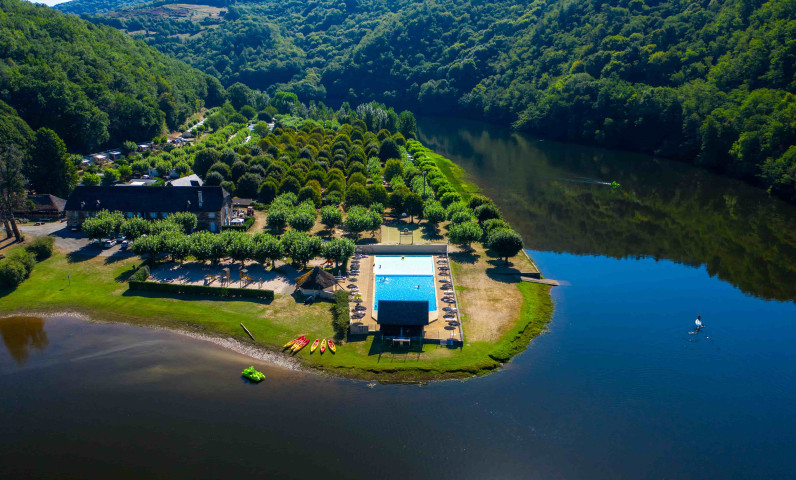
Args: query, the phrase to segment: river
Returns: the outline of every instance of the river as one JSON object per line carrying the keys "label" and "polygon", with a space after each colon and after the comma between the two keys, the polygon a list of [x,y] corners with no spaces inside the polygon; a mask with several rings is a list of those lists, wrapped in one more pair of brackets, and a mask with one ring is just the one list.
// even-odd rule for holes
{"label": "river", "polygon": [[[476,122],[420,118],[421,140],[467,169],[516,226],[545,275],[564,282],[552,291],[557,307],[550,329],[502,371],[482,378],[417,386],[383,385],[324,377],[267,365],[201,340],[127,325],[91,323],[69,317],[0,319],[0,470],[3,478],[230,478],[253,474],[269,478],[460,478],[464,479],[741,478],[791,478],[796,456],[796,420],[790,412],[796,388],[796,292],[796,215],[794,209],[749,186],[681,164],[637,155],[542,141]],[[260,386],[243,383],[237,372],[251,363],[269,376]],[[692,334],[696,315],[701,314],[706,328]],[[617,191],[601,182],[620,182]]]}

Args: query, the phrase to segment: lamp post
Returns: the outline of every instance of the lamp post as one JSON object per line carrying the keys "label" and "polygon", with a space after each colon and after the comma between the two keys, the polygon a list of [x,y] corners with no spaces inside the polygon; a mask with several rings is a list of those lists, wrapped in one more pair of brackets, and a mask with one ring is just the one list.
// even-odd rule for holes
{"label": "lamp post", "polygon": [[426,191],[426,177],[428,173],[428,170],[423,170],[423,178],[424,182],[423,195],[425,201]]}

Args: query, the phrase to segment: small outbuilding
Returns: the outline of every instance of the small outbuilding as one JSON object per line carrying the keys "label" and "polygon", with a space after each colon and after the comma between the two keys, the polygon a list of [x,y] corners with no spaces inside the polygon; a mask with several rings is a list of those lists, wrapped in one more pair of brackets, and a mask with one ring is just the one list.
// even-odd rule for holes
{"label": "small outbuilding", "polygon": [[410,344],[414,341],[422,344],[424,329],[429,323],[429,304],[428,300],[418,301],[379,300],[378,307],[377,322],[380,327],[381,339],[395,343],[403,343]]}
{"label": "small outbuilding", "polygon": [[298,290],[305,295],[316,295],[319,297],[331,299],[334,293],[335,287],[339,287],[337,281],[332,274],[324,270],[317,266],[311,270],[295,279]]}
{"label": "small outbuilding", "polygon": [[67,200],[48,194],[37,194],[39,195],[29,194],[26,199],[25,205],[22,208],[13,210],[14,215],[34,220],[56,220],[64,217],[64,211]]}

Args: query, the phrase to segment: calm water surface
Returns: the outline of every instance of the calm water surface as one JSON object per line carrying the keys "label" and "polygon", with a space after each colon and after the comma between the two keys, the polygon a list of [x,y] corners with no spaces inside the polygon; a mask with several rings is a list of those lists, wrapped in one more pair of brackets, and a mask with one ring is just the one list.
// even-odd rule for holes
{"label": "calm water surface", "polygon": [[[474,122],[420,120],[422,139],[467,168],[486,192],[496,197],[547,276],[568,282],[554,291],[556,313],[550,330],[501,372],[472,381],[435,383],[427,386],[389,386],[320,377],[265,365],[208,343],[168,333],[123,325],[93,324],[70,318],[0,318],[0,477],[9,478],[231,478],[254,474],[267,478],[542,478],[546,479],[657,478],[791,478],[796,459],[796,421],[791,413],[796,386],[796,322],[794,210],[753,189],[673,162],[639,163],[641,156],[538,141]],[[238,371],[251,363],[265,371],[268,381],[256,386],[240,381]],[[707,328],[690,334],[696,314],[701,313]],[[597,182],[613,180],[624,184],[618,193]]]}

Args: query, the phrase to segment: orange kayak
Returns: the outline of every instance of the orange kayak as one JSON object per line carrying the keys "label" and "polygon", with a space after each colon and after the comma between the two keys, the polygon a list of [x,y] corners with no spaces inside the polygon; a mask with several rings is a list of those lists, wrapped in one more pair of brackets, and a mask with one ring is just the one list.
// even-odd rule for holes
{"label": "orange kayak", "polygon": [[332,353],[336,353],[336,347],[334,343],[330,338],[328,341],[328,345],[329,349]]}
{"label": "orange kayak", "polygon": [[286,343],[283,347],[283,349],[294,346],[297,342],[304,339],[305,338],[304,336],[300,336]]}
{"label": "orange kayak", "polygon": [[324,339],[323,340],[320,347],[320,352],[321,354],[325,353],[327,345],[327,341],[328,340]]}
{"label": "orange kayak", "polygon": [[292,349],[293,353],[296,353],[306,346],[308,343],[309,345],[309,340],[305,339],[298,343],[293,346]]}
{"label": "orange kayak", "polygon": [[320,339],[316,338],[311,346],[310,352],[313,353],[317,348],[319,344],[319,340]]}

